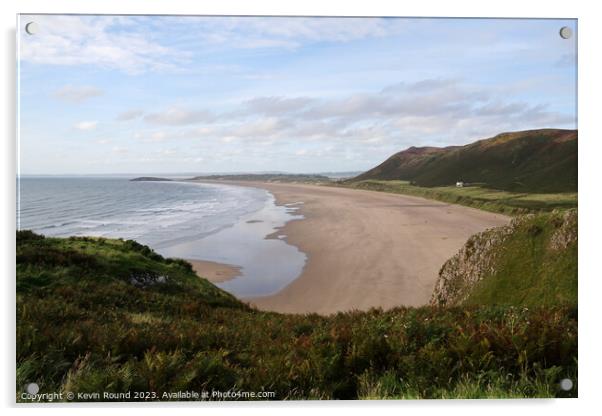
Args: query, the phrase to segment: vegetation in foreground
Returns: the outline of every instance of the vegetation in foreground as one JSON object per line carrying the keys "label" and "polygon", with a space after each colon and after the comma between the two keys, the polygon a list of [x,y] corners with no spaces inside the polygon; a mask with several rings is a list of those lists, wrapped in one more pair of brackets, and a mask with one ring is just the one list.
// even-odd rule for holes
{"label": "vegetation in foreground", "polygon": [[472,306],[404,308],[341,313],[326,317],[315,315],[289,315],[256,311],[194,274],[187,262],[163,258],[148,248],[132,241],[85,238],[47,238],[22,230],[17,235],[17,398],[20,402],[25,384],[36,381],[43,392],[152,392],[165,401],[164,392],[191,391],[272,391],[277,399],[555,397],[576,396],[576,387],[566,393],[558,388],[561,378],[577,379],[577,305],[538,307],[477,305]]}
{"label": "vegetation in foreground", "polygon": [[542,193],[538,194],[513,192],[484,188],[479,186],[470,186],[462,187],[450,186],[424,187],[413,185],[409,181],[393,180],[364,180],[352,182],[342,182],[339,186],[415,196],[472,207],[498,213],[509,215],[518,215],[527,213],[551,211],[557,209],[569,209],[577,207],[577,192],[559,193]]}

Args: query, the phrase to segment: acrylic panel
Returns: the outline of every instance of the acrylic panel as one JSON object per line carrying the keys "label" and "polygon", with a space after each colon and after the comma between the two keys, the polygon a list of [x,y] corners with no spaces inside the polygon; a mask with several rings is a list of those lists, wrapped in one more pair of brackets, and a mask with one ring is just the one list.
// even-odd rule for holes
{"label": "acrylic panel", "polygon": [[274,17],[266,16],[19,15],[17,27],[18,109],[16,293],[17,297],[16,396],[18,402],[396,399],[577,397],[577,23],[576,19]]}

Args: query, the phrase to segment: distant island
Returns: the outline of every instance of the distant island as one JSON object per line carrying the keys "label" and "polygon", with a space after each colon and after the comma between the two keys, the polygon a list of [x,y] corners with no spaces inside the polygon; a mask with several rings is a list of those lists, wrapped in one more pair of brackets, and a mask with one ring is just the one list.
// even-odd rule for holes
{"label": "distant island", "polygon": [[167,178],[151,177],[139,177],[129,180],[132,181],[151,181],[155,182],[172,181],[172,180]]}

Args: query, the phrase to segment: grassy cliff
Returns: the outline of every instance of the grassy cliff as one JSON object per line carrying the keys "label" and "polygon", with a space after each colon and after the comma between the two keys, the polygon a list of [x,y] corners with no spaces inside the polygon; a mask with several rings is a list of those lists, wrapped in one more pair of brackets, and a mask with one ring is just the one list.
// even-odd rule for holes
{"label": "grassy cliff", "polygon": [[460,251],[442,266],[437,284],[432,299],[432,304],[441,306],[464,305],[509,305],[529,307],[564,305],[577,305],[578,276],[577,271],[578,249],[577,234],[577,210],[567,210],[518,217],[513,219],[510,225],[489,230],[472,236]]}
{"label": "grassy cliff", "polygon": [[477,184],[484,188],[516,192],[547,193],[577,192],[577,130],[541,129],[500,134],[491,138],[477,141],[467,145],[442,148],[428,147],[412,147],[396,154],[374,168],[349,181],[354,182],[368,180],[400,180],[409,181],[418,186],[425,187],[450,186],[459,181]]}
{"label": "grassy cliff", "polygon": [[487,303],[452,307],[432,306],[340,313],[331,316],[278,314],[254,310],[193,273],[187,262],[163,258],[148,248],[132,241],[86,238],[46,238],[27,231],[17,232],[17,401],[27,383],[38,382],[41,393],[150,392],[149,400],[178,398],[167,394],[185,390],[210,392],[208,399],[216,399],[212,392],[274,392],[273,399],[545,397],[576,396],[576,389],[566,393],[558,388],[558,381],[566,377],[577,380],[577,318],[575,305],[550,305],[527,308]]}

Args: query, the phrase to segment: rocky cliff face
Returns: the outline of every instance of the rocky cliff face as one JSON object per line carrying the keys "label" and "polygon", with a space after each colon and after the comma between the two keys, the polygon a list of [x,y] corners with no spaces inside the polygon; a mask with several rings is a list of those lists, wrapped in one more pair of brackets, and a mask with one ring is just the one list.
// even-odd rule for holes
{"label": "rocky cliff face", "polygon": [[[511,237],[517,233],[522,233],[534,237],[544,232],[550,233],[546,249],[553,251],[560,251],[577,242],[577,210],[555,211],[549,214],[529,214],[514,218],[509,225],[488,230],[471,236],[459,252],[445,263],[440,270],[439,275],[430,303],[435,306],[450,306],[462,304],[468,297],[476,284],[494,274],[499,266],[498,260],[508,248],[506,244]],[[542,215],[546,215],[544,225],[542,225]]]}
{"label": "rocky cliff face", "polygon": [[550,239],[549,247],[551,250],[558,251],[566,249],[570,245],[577,242],[577,210],[570,210],[557,217],[552,220],[556,229]]}

